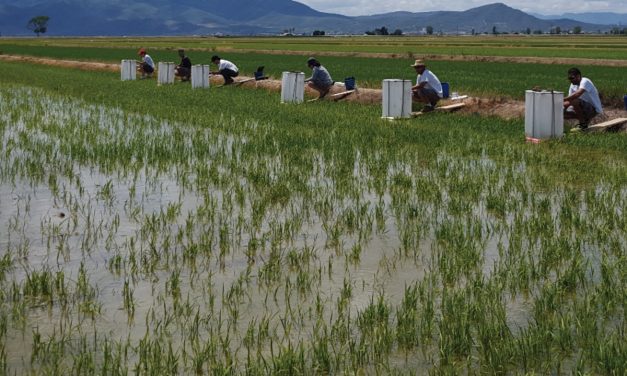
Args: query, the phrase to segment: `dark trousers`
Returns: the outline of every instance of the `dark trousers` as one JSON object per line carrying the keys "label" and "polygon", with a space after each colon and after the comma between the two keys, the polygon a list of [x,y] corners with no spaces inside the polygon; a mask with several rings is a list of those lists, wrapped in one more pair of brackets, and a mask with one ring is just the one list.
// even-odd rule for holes
{"label": "dark trousers", "polygon": [[230,84],[234,82],[233,77],[237,77],[239,74],[239,72],[234,71],[230,69],[223,69],[218,72],[223,76],[224,80],[224,84],[226,85]]}

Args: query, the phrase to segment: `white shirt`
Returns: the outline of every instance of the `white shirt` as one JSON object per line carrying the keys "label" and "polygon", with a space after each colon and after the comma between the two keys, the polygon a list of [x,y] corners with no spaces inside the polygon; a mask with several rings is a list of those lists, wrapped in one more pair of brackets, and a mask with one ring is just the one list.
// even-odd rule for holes
{"label": "white shirt", "polygon": [[569,95],[571,95],[575,92],[581,88],[584,89],[584,93],[578,98],[593,105],[595,109],[598,114],[602,114],[603,112],[601,101],[597,90],[592,81],[585,77],[582,77],[579,85],[571,84],[569,90]]}
{"label": "white shirt", "polygon": [[220,59],[220,62],[218,66],[218,70],[228,69],[238,72],[238,69],[236,65],[229,61],[224,59]]}
{"label": "white shirt", "polygon": [[423,83],[421,82],[426,82],[425,88],[430,88],[436,91],[441,99],[443,97],[443,93],[441,84],[437,76],[427,69],[425,69],[422,74],[418,75],[417,80],[417,85]]}
{"label": "white shirt", "polygon": [[143,62],[147,63],[149,65],[153,68],[155,67],[154,63],[151,57],[147,54],[145,54],[143,58]]}

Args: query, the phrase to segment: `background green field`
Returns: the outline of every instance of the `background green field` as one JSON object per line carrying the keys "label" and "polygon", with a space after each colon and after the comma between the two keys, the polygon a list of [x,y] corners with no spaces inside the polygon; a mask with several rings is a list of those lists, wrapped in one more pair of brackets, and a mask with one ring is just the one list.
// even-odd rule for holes
{"label": "background green field", "polygon": [[[198,37],[128,38],[64,38],[44,39],[28,38],[20,39],[19,44],[37,46],[114,47],[127,47],[174,48],[179,47],[212,50],[239,49],[299,51],[330,52],[348,53],[353,52],[395,54],[399,56],[410,54],[426,54],[546,57],[606,59],[627,59],[627,38],[623,36],[471,36],[456,37],[452,36],[440,37],[389,37],[361,36],[359,37],[301,37],[207,38]],[[13,39],[0,39],[0,45],[16,43]]]}

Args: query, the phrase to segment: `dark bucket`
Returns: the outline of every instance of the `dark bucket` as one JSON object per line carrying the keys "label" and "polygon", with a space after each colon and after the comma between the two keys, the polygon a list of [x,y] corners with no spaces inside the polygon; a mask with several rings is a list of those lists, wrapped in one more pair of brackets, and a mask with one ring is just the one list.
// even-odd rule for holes
{"label": "dark bucket", "polygon": [[449,96],[449,83],[445,82],[442,82],[441,85],[442,86],[443,98],[448,98]]}
{"label": "dark bucket", "polygon": [[353,77],[346,77],[344,81],[346,90],[354,90],[355,88],[355,78]]}

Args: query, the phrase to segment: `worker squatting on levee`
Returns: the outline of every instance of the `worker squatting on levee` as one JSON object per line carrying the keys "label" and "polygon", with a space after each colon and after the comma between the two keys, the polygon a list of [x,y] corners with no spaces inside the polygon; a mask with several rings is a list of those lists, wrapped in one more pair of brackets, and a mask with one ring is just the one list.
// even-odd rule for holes
{"label": "worker squatting on levee", "polygon": [[579,131],[586,130],[590,124],[590,120],[598,114],[602,114],[603,110],[598,91],[590,79],[583,77],[579,69],[574,67],[568,70],[568,79],[571,83],[568,96],[564,98],[564,119],[577,119],[580,124],[572,130]]}
{"label": "worker squatting on levee", "polygon": [[422,60],[418,59],[411,67],[413,67],[417,73],[416,85],[412,86],[413,100],[417,102],[424,103],[425,105],[422,111],[425,112],[433,111],[437,103],[443,96],[443,92],[441,83],[435,74],[426,68],[426,64]]}

